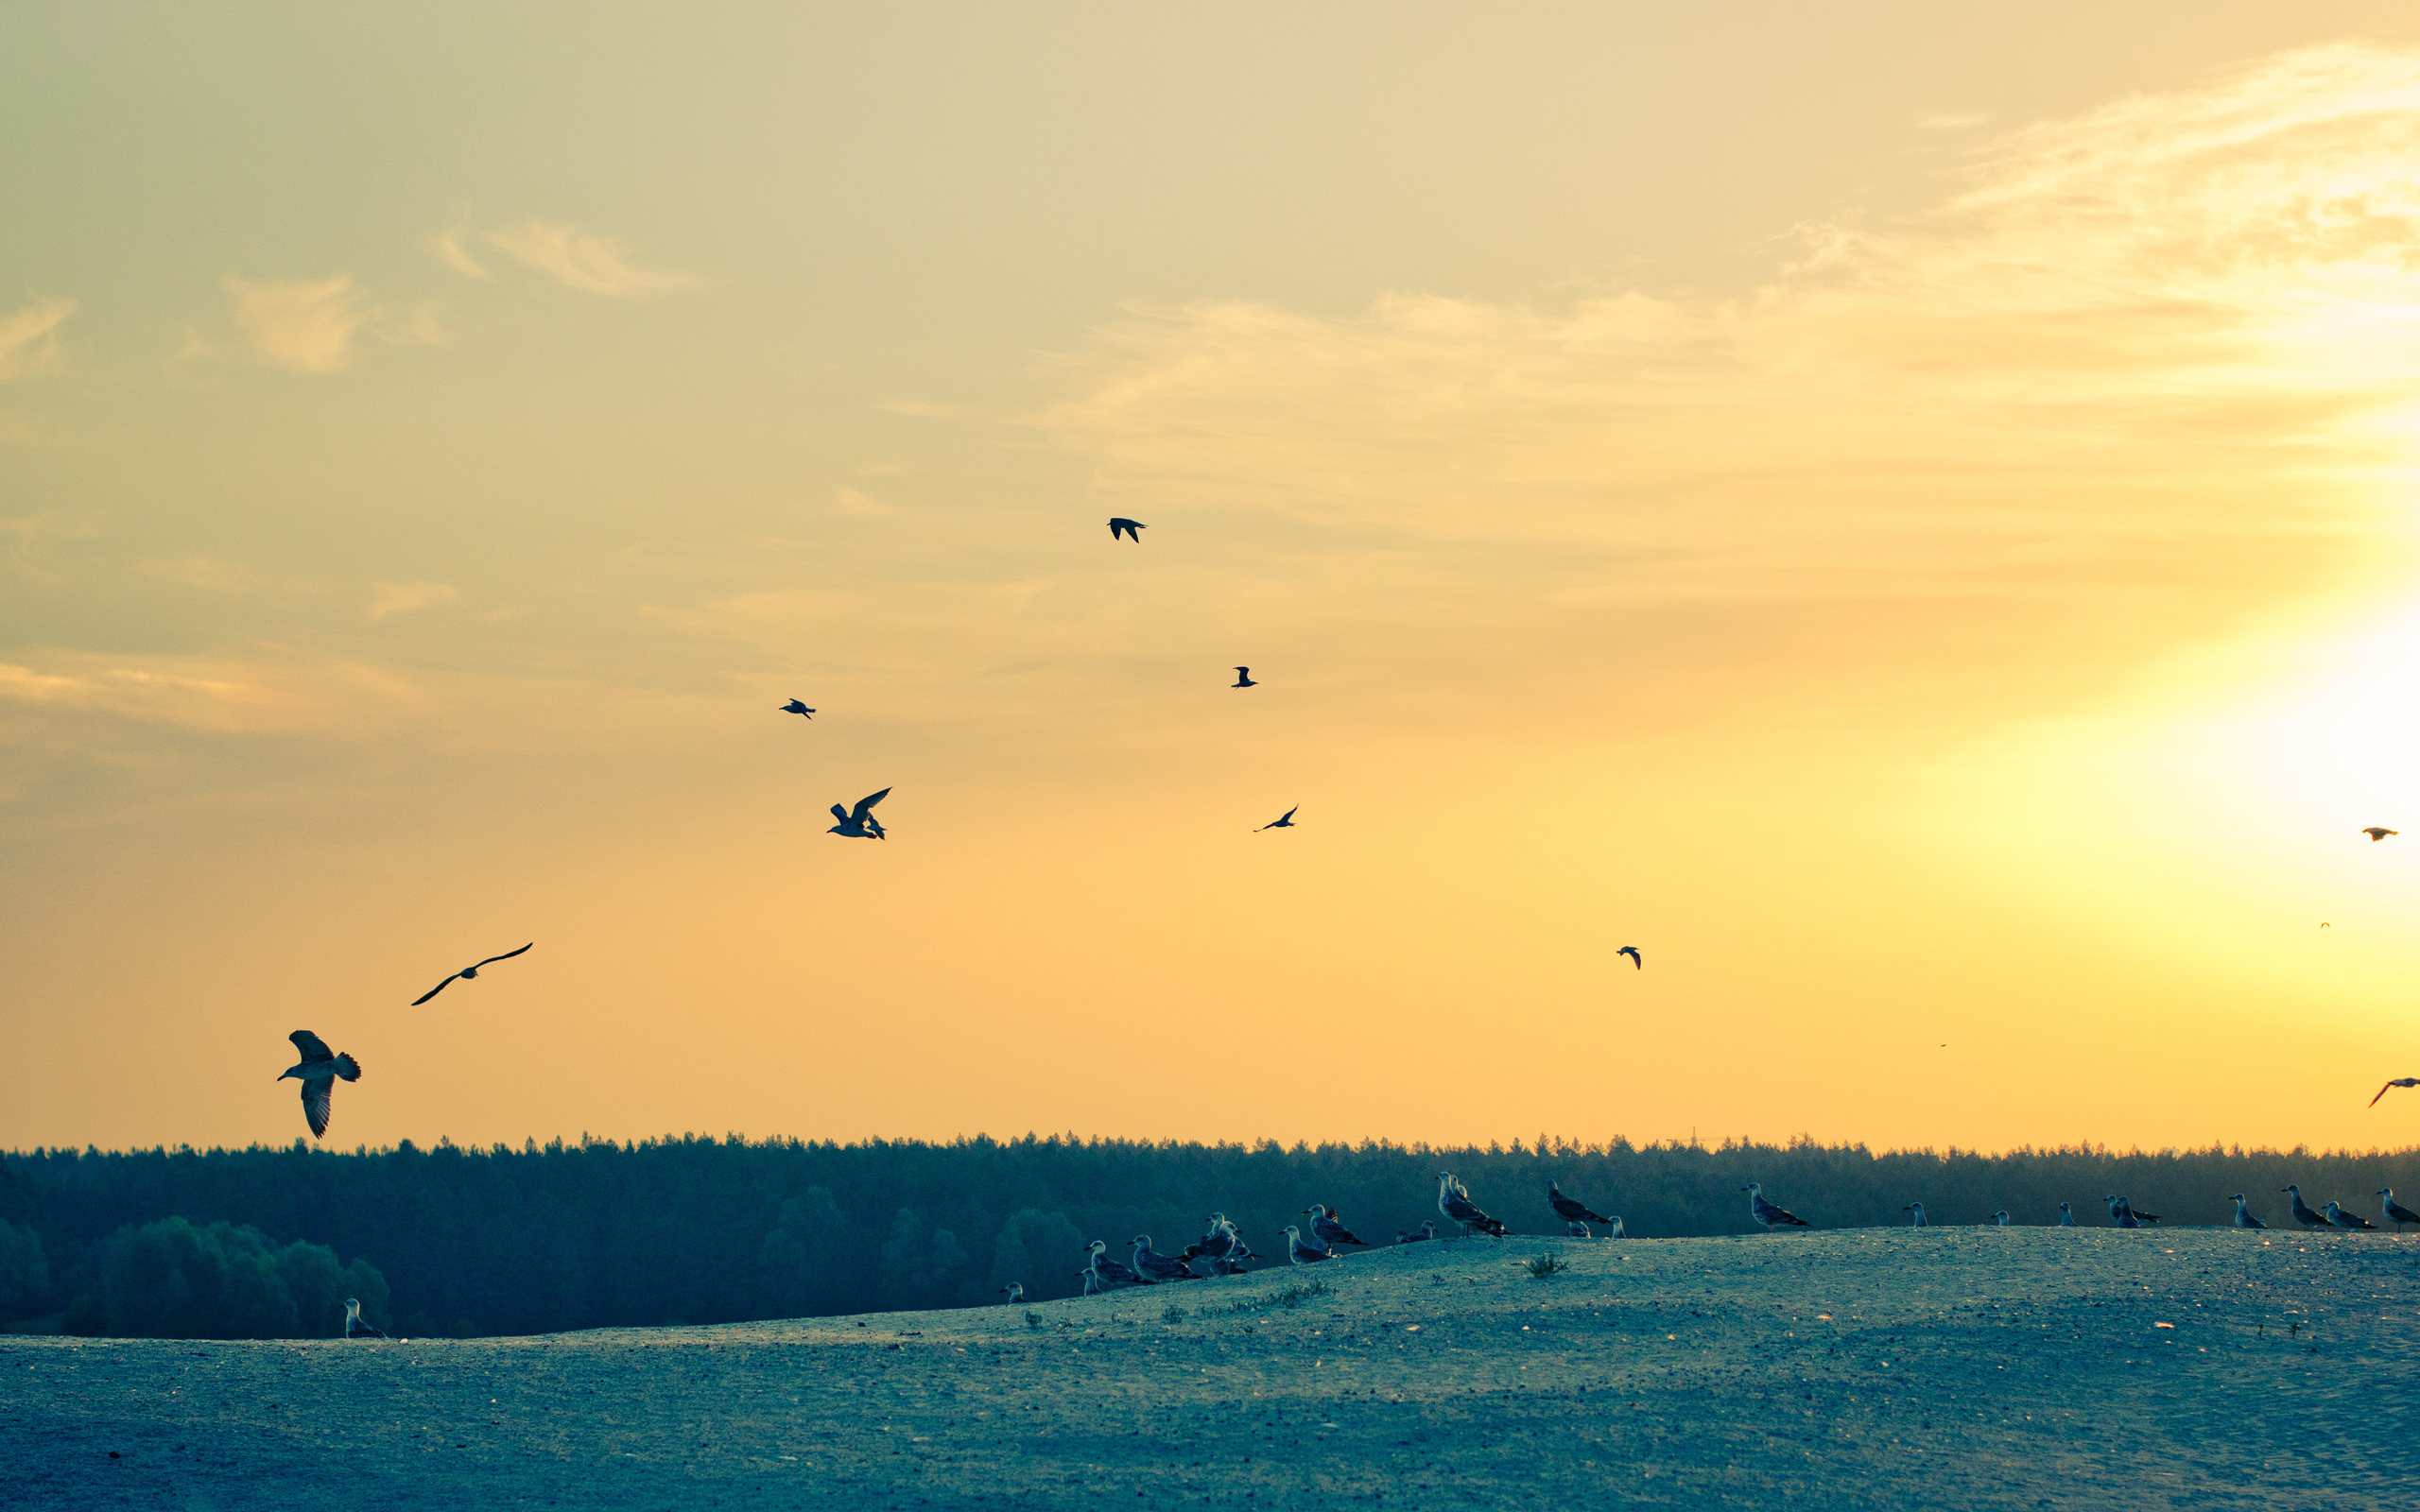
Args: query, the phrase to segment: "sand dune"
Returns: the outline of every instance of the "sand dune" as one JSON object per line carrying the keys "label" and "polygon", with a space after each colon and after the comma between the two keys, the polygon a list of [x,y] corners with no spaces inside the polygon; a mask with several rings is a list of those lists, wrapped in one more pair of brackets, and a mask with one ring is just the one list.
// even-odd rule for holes
{"label": "sand dune", "polygon": [[[0,1503],[45,1507],[612,1507],[1230,1504],[1284,1507],[1415,1499],[1426,1505],[1642,1505],[2350,1507],[2420,1503],[2420,1475],[2399,1469],[2418,1393],[2403,1353],[2420,1305],[2420,1237],[1936,1228],[1654,1242],[1461,1241],[1372,1252],[1313,1268],[1011,1308],[487,1340],[392,1343],[0,1340]],[[1535,1280],[1524,1263],[1544,1253],[1569,1269]],[[1316,1279],[1328,1290],[1284,1305],[1288,1290]]]}

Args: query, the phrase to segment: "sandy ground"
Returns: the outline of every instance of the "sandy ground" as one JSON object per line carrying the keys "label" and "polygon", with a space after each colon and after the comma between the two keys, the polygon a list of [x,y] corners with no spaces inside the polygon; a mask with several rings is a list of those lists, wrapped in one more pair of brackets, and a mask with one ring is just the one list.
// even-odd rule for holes
{"label": "sandy ground", "polygon": [[[1230,1505],[1294,1508],[1357,1503],[1465,1506],[2239,1507],[2420,1505],[2411,1349],[2420,1310],[2420,1237],[1938,1228],[1673,1241],[1460,1241],[1362,1253],[1340,1263],[1030,1307],[473,1341],[228,1343],[0,1338],[0,1504],[46,1508],[952,1506]],[[1534,1280],[1523,1263],[1545,1252],[1570,1268]],[[1330,1289],[1286,1307],[1278,1295],[1312,1279]]]}

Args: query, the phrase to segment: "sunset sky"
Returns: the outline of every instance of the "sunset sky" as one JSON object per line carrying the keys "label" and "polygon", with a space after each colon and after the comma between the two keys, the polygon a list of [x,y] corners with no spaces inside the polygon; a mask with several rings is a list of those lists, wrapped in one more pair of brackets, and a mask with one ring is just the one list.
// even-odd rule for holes
{"label": "sunset sky", "polygon": [[[285,1033],[309,1026],[368,1069],[336,1092],[331,1146],[702,1131],[845,1139],[1046,1132],[1202,1140],[1795,1137],[1907,1145],[2420,1143],[2420,1091],[2363,1106],[2420,1046],[2420,19],[2405,5],[1945,9],[1299,7],[791,8],[11,8],[0,27],[0,1146],[283,1143],[302,1132]],[[827,807],[890,786],[884,843],[827,835]],[[409,1008],[446,971],[530,939],[532,953]]]}

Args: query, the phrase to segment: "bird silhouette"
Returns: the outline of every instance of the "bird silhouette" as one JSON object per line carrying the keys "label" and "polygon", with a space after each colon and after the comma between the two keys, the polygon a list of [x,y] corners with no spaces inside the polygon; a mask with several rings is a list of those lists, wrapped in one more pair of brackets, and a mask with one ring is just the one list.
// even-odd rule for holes
{"label": "bird silhouette", "polygon": [[1338,1219],[1333,1206],[1315,1203],[1313,1209],[1304,1211],[1314,1219],[1311,1228],[1314,1238],[1332,1250],[1340,1245],[1365,1246],[1366,1242],[1360,1241]]}
{"label": "bird silhouette", "polygon": [[2290,1184],[2280,1191],[2291,1196],[2290,1211],[2293,1217],[2307,1228],[2321,1228],[2327,1227],[2327,1219],[2324,1214],[2310,1209],[2301,1194],[2298,1185]]}
{"label": "bird silhouette", "polygon": [[302,1059],[276,1079],[297,1078],[301,1081],[301,1099],[313,1138],[322,1137],[330,1120],[333,1080],[338,1077],[356,1082],[361,1076],[361,1066],[351,1054],[337,1055],[310,1030],[296,1030],[288,1035]]}
{"label": "bird silhouette", "polygon": [[1293,816],[1299,809],[1299,804],[1288,810],[1278,819],[1257,829],[1253,833],[1271,828],[1282,828],[1296,827],[1293,822]]}
{"label": "bird silhouette", "polygon": [[2399,834],[2398,831],[2379,826],[2365,827],[2361,832],[2368,835],[2374,843],[2380,841],[2387,837]]}
{"label": "bird silhouette", "polygon": [[1643,970],[1643,958],[1637,947],[1629,945],[1625,945],[1616,951],[1616,955],[1626,955],[1632,958],[1634,962],[1634,970]]}
{"label": "bird silhouette", "polygon": [[2344,1211],[2338,1202],[2330,1201],[2325,1206],[2325,1217],[2329,1226],[2350,1231],[2370,1230],[2376,1227],[2356,1214]]}
{"label": "bird silhouette", "polygon": [[2404,1225],[2408,1223],[2420,1223],[2420,1215],[2394,1201],[2392,1187],[2379,1189],[2375,1194],[2381,1198],[2383,1215],[2397,1226],[2397,1232],[2401,1232]]}
{"label": "bird silhouette", "polygon": [[2403,1077],[2390,1080],[2384,1084],[2373,1099],[2370,1107],[2375,1107],[2383,1096],[2386,1091],[2398,1088],[2408,1089],[2420,1086],[2420,1077]]}
{"label": "bird silhouette", "polygon": [[1567,1222],[1590,1222],[1608,1224],[1616,1220],[1595,1212],[1585,1205],[1560,1194],[1559,1182],[1550,1181],[1547,1199],[1554,1211]]}
{"label": "bird silhouette", "polygon": [[782,706],[780,712],[791,713],[809,718],[811,723],[811,716],[818,711],[804,705],[800,699],[792,698]]}
{"label": "bird silhouette", "polygon": [[838,804],[832,805],[830,811],[839,822],[826,831],[846,837],[861,837],[887,838],[887,833],[880,822],[873,817],[871,810],[885,799],[891,789],[887,787],[859,800],[853,810],[845,810]]}
{"label": "bird silhouette", "polygon": [[1108,523],[1115,541],[1121,535],[1139,544],[1139,530],[1146,527],[1142,523],[1123,517],[1112,517]]}
{"label": "bird silhouette", "polygon": [[2268,1225],[2249,1211],[2247,1201],[2243,1194],[2230,1194],[2230,1200],[2236,1204],[2236,1213],[2232,1221],[2234,1227],[2246,1229],[2265,1229]]}
{"label": "bird silhouette", "polygon": [[1740,1189],[1752,1196],[1752,1217],[1769,1230],[1777,1226],[1812,1227],[1809,1223],[1785,1209],[1770,1202],[1763,1196],[1760,1183],[1753,1182]]}
{"label": "bird silhouette", "polygon": [[468,981],[475,979],[480,970],[498,961],[514,957],[533,948],[533,941],[514,951],[482,960],[447,977],[410,1005],[416,1006],[424,1004],[443,990],[448,985],[457,980]]}
{"label": "bird silhouette", "polygon": [[1245,688],[1258,686],[1257,681],[1249,677],[1249,666],[1238,666],[1234,669],[1238,673],[1238,679],[1230,686],[1236,688]]}

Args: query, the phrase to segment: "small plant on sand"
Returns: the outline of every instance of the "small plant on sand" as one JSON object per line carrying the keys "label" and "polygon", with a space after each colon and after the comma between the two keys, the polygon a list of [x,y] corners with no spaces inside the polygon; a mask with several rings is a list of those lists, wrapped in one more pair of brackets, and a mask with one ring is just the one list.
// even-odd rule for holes
{"label": "small plant on sand", "polygon": [[1028,1329],[1038,1330],[1045,1328],[1047,1320],[1039,1311],[1027,1310],[1022,1315]]}
{"label": "small plant on sand", "polygon": [[1526,1268],[1533,1279],[1545,1279],[1569,1268],[1555,1256],[1542,1254],[1529,1262]]}
{"label": "small plant on sand", "polygon": [[1187,1315],[1184,1309],[1175,1304],[1170,1304],[1165,1308],[1162,1315],[1165,1322],[1170,1324],[1181,1324]]}
{"label": "small plant on sand", "polygon": [[1297,1307],[1304,1301],[1311,1297],[1326,1295],[1330,1290],[1323,1280],[1315,1280],[1308,1282],[1290,1285],[1273,1294],[1269,1300],[1275,1305],[1290,1309]]}

